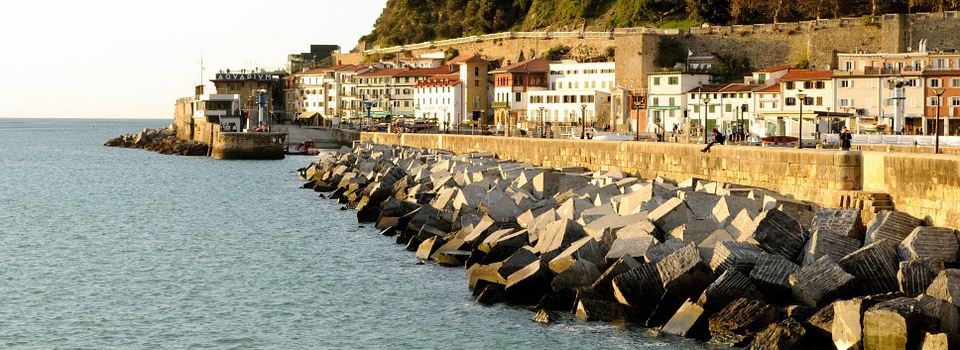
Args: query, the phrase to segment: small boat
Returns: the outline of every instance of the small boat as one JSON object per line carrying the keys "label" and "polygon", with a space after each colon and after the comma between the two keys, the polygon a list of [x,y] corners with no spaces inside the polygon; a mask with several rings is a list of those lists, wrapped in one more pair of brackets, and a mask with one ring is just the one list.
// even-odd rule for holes
{"label": "small boat", "polygon": [[295,148],[295,152],[288,152],[288,154],[295,155],[318,155],[321,149],[316,148],[316,143],[312,140],[309,139],[299,143]]}

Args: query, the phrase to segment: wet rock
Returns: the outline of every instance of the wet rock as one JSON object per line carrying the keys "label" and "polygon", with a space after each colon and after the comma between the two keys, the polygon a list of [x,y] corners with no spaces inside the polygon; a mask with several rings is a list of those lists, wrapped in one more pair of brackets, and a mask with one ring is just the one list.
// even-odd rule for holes
{"label": "wet rock", "polygon": [[601,276],[600,272],[594,264],[586,260],[577,260],[567,268],[557,274],[551,282],[551,287],[554,292],[559,294],[568,293],[571,297],[575,295],[577,291],[591,288],[592,284]]}
{"label": "wet rock", "polygon": [[468,285],[470,290],[474,290],[479,281],[486,281],[486,282],[504,285],[506,284],[506,279],[498,272],[503,263],[498,262],[486,265],[484,264],[476,264],[470,267],[466,271],[466,275],[468,278]]}
{"label": "wet rock", "polygon": [[540,309],[531,319],[535,322],[547,324],[555,322],[560,319],[560,315],[552,311],[544,309]]}
{"label": "wet rock", "polygon": [[534,261],[516,272],[508,276],[504,295],[505,299],[517,304],[526,305],[531,305],[537,303],[546,293],[550,291],[550,276],[546,267],[539,261]]}
{"label": "wet rock", "polygon": [[476,301],[481,304],[488,305],[492,305],[498,303],[503,299],[503,295],[504,291],[503,285],[495,284],[485,284],[478,295],[476,297]]}
{"label": "wet rock", "polygon": [[661,329],[663,333],[704,340],[709,338],[708,325],[708,316],[700,305],[688,300],[684,302],[674,315],[670,319]]}
{"label": "wet rock", "polygon": [[612,284],[614,297],[618,302],[631,308],[633,314],[641,316],[645,321],[647,316],[651,313],[660,299],[664,292],[663,283],[661,280],[655,264],[647,263],[634,268],[613,278]]}
{"label": "wet rock", "polygon": [[747,348],[749,350],[805,350],[811,348],[806,340],[807,330],[799,322],[792,318],[786,318],[769,326],[755,335]]}
{"label": "wet rock", "polygon": [[518,250],[503,262],[498,271],[501,276],[509,276],[539,259],[538,253],[528,246],[525,246]]}
{"label": "wet rock", "polygon": [[745,346],[752,340],[754,335],[775,321],[777,309],[761,301],[742,298],[736,300],[709,318],[708,326],[711,337],[711,343],[729,346]]}
{"label": "wet rock", "polygon": [[624,320],[625,316],[621,305],[614,302],[604,300],[580,299],[577,304],[575,314],[578,319],[589,321],[600,321],[611,322]]}
{"label": "wet rock", "polygon": [[465,266],[465,263],[471,252],[470,251],[456,250],[439,250],[434,254],[433,260],[438,264],[444,266]]}

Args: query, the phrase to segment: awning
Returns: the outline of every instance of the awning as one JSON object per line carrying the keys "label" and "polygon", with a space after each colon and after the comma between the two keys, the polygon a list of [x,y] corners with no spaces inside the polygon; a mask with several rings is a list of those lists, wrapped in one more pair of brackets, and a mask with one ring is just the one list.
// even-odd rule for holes
{"label": "awning", "polygon": [[320,113],[318,112],[302,112],[298,117],[298,119],[310,119],[318,115]]}

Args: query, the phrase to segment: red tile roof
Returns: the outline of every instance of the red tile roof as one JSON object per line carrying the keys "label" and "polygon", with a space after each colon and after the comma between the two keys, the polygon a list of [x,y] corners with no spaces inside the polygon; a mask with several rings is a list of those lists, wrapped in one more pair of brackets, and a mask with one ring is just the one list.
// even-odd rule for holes
{"label": "red tile roof", "polygon": [[488,63],[488,61],[479,57],[475,55],[462,54],[450,60],[447,64],[449,65],[463,63]]}
{"label": "red tile roof", "polygon": [[349,72],[357,72],[364,69],[368,68],[372,66],[371,64],[362,64],[358,65],[355,65],[342,69],[342,71]]}
{"label": "red tile roof", "polygon": [[694,93],[705,92],[709,93],[714,92],[719,92],[721,91],[730,84],[704,84],[687,91],[687,93]]}
{"label": "red tile roof", "polygon": [[439,75],[428,78],[419,82],[415,86],[415,88],[428,87],[451,87],[460,84],[459,75],[457,74],[448,74],[446,75]]}
{"label": "red tile roof", "polygon": [[491,72],[491,74],[511,73],[530,72],[548,72],[551,61],[540,59],[531,59],[502,67]]}
{"label": "red tile roof", "polygon": [[780,88],[779,84],[775,84],[773,85],[767,86],[753,91],[758,92],[769,93],[774,92],[778,93],[780,92]]}
{"label": "red tile roof", "polygon": [[763,86],[756,84],[731,84],[721,90],[721,92],[737,92],[752,91],[757,88]]}
{"label": "red tile roof", "polygon": [[780,66],[776,66],[757,71],[755,72],[762,73],[769,73],[783,70],[787,70],[791,68],[791,66],[787,65],[782,65]]}
{"label": "red tile roof", "polygon": [[823,71],[801,70],[791,70],[786,74],[780,78],[781,81],[804,80],[823,80],[830,79],[833,75],[833,71]]}
{"label": "red tile roof", "polygon": [[379,69],[359,74],[358,77],[373,77],[377,76],[381,77],[386,76],[398,77],[419,76],[431,76],[451,73],[459,70],[459,66],[440,66],[442,67],[432,68],[411,69],[403,68]]}
{"label": "red tile roof", "polygon": [[354,65],[335,65],[335,66],[320,68],[313,69],[302,72],[295,73],[294,75],[298,75],[317,74],[338,71],[342,69],[348,68]]}

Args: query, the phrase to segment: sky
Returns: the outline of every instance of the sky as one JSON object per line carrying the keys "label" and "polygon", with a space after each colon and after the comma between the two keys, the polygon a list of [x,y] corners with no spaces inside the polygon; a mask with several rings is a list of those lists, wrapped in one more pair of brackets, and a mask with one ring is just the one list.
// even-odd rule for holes
{"label": "sky", "polygon": [[70,1],[29,0],[5,2],[0,30],[0,118],[139,118],[172,119],[175,99],[193,95],[193,86],[200,81],[200,58],[202,53],[207,81],[220,69],[247,69],[257,67],[285,67],[287,54],[309,51],[309,44],[337,44],[344,52],[354,48],[359,37],[369,33],[387,0],[263,0],[198,0],[132,1],[104,0]]}

